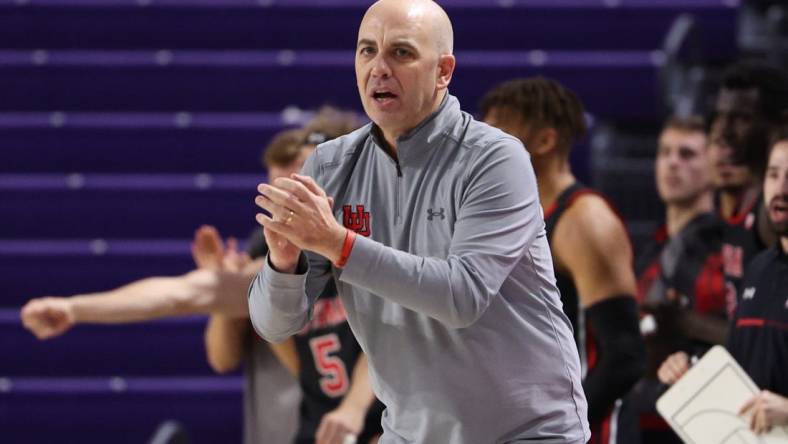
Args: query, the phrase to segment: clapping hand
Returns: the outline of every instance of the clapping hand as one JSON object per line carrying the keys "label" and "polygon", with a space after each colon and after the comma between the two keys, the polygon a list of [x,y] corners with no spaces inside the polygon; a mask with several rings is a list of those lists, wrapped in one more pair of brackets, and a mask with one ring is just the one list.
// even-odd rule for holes
{"label": "clapping hand", "polygon": [[247,254],[239,252],[237,240],[233,237],[228,238],[226,249],[217,229],[211,226],[203,225],[195,233],[195,237],[192,246],[192,256],[198,268],[216,271],[239,272],[252,260]]}
{"label": "clapping hand", "polygon": [[270,250],[270,260],[277,270],[291,273],[295,271],[301,250],[311,250],[335,262],[340,256],[347,230],[335,220],[332,208],[334,202],[310,177],[294,174],[289,178],[278,178],[271,184],[259,184],[258,189],[260,195],[255,199],[255,203],[270,214],[257,213],[256,219],[263,227]]}

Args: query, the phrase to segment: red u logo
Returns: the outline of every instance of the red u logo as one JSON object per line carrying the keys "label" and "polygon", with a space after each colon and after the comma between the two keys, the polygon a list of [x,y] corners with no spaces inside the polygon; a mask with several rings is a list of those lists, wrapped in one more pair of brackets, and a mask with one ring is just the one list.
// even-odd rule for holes
{"label": "red u logo", "polygon": [[367,237],[369,237],[371,233],[370,218],[370,213],[364,210],[364,205],[356,205],[356,211],[354,212],[351,205],[343,205],[343,225],[347,228],[354,231],[358,234]]}

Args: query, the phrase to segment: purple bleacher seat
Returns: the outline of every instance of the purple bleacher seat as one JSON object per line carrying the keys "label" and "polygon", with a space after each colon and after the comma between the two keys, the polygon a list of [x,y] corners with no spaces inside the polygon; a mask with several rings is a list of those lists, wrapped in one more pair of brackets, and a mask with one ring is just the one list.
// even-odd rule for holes
{"label": "purple bleacher seat", "polygon": [[244,237],[255,223],[254,219],[257,209],[253,201],[258,183],[265,180],[264,175],[196,175],[192,174],[170,175],[79,175],[4,175],[0,176],[0,190],[3,194],[0,204],[0,232],[5,239],[30,238],[121,238],[125,237],[182,238],[190,236],[196,227],[203,224],[214,225],[227,236]]}
{"label": "purple bleacher seat", "polygon": [[[40,341],[22,326],[18,309],[0,309],[0,352],[5,357],[0,372],[0,378],[25,376],[48,377],[105,376],[206,375],[214,374],[207,363],[203,339],[206,320],[205,316],[194,316],[179,318],[171,318],[150,322],[115,325],[78,325],[64,335],[45,341]],[[2,305],[9,305],[4,300]]]}
{"label": "purple bleacher seat", "polygon": [[174,376],[153,378],[0,378],[0,426],[4,443],[52,443],[55,436],[57,442],[88,444],[121,443],[137,444],[146,442],[158,424],[167,419],[176,420],[185,426],[194,444],[227,442],[234,443],[241,442],[242,426],[242,380],[238,377],[207,377]]}
{"label": "purple bleacher seat", "polygon": [[[355,109],[360,105],[354,76],[352,51],[177,51],[169,53],[163,65],[160,53],[152,51],[51,51],[42,56],[43,63],[38,65],[32,52],[0,51],[0,82],[8,87],[0,91],[0,108],[13,111],[39,109],[128,111],[147,110],[245,110],[280,109],[293,104],[308,108],[330,103]],[[467,110],[475,110],[483,93],[499,82],[514,77],[540,74],[556,78],[578,92],[590,112],[603,117],[636,120],[653,119],[658,113],[656,75],[663,58],[659,51],[457,51],[458,65],[451,89]]]}
{"label": "purple bleacher seat", "polygon": [[[120,325],[79,325],[62,337],[40,342],[21,326],[18,309],[32,297],[69,295],[110,289],[143,277],[181,274],[195,268],[190,253],[190,236],[200,224],[214,224],[222,234],[245,238],[256,225],[255,187],[262,180],[259,153],[275,132],[305,121],[281,110],[287,107],[315,108],[326,103],[361,110],[352,66],[358,21],[371,0],[0,0],[0,137],[4,161],[0,163],[0,399],[0,442],[145,443],[157,425],[168,418],[184,424],[194,443],[241,442],[242,423],[240,371],[227,378],[215,377],[207,364],[203,340],[205,315]],[[501,80],[538,74],[554,77],[578,92],[593,117],[648,127],[659,117],[656,78],[664,57],[658,50],[671,23],[680,12],[692,12],[704,37],[704,59],[716,62],[734,54],[736,0],[444,0],[456,32],[458,68],[451,87],[467,111],[475,111],[482,94]],[[573,167],[581,179],[588,179],[588,140],[573,153]]]}
{"label": "purple bleacher seat", "polygon": [[[243,0],[79,0],[29,0],[19,7],[17,0],[0,2],[0,40],[18,48],[253,48],[346,49],[354,46],[358,21],[370,1],[340,0],[275,1]],[[453,19],[458,49],[506,48],[511,49],[651,49],[659,47],[673,19],[682,12],[694,13],[707,37],[707,52],[722,57],[734,52],[735,2],[720,0],[625,0],[615,1],[593,0],[455,0],[442,2]]]}
{"label": "purple bleacher seat", "polygon": [[[141,278],[153,276],[177,276],[195,268],[190,253],[190,240],[135,239],[131,240],[105,239],[81,240],[45,240],[23,239],[16,240],[0,239],[0,289],[0,307],[19,307],[29,299],[49,295],[61,296],[107,290]],[[250,232],[253,225],[249,224],[246,233]]]}
{"label": "purple bleacher seat", "polygon": [[262,170],[260,154],[275,133],[302,121],[308,116],[295,110],[294,117],[285,120],[282,113],[112,113],[12,112],[0,113],[0,138],[3,142],[4,161],[0,163],[0,173],[31,173],[94,172],[111,173],[130,172],[167,173],[187,172],[236,173],[259,174]]}

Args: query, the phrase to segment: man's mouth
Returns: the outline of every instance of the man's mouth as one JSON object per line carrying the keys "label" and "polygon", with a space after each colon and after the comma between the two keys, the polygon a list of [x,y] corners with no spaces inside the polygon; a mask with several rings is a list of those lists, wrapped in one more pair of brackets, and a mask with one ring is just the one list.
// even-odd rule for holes
{"label": "man's mouth", "polygon": [[788,219],[788,197],[782,198],[773,199],[769,207],[770,212],[773,218],[779,221],[784,221]]}
{"label": "man's mouth", "polygon": [[735,170],[735,165],[729,162],[720,162],[716,164],[716,170],[722,175],[727,176],[732,174]]}
{"label": "man's mouth", "polygon": [[669,175],[665,176],[665,181],[672,185],[675,184],[677,184],[681,182],[681,180],[678,176],[672,175]]}
{"label": "man's mouth", "polygon": [[373,91],[372,95],[373,99],[379,102],[385,102],[385,101],[397,98],[397,95],[388,90],[381,89]]}
{"label": "man's mouth", "polygon": [[742,165],[746,165],[748,157],[747,148],[745,148],[741,142],[737,141],[730,140],[726,140],[727,146],[731,148],[729,155],[725,159],[730,165],[737,166]]}

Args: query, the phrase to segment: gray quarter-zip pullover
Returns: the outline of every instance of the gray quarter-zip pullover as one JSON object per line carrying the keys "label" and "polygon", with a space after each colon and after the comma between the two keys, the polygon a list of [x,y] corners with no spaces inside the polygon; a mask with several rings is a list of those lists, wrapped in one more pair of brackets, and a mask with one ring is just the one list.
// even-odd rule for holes
{"label": "gray quarter-zip pullover", "polygon": [[272,269],[268,260],[250,287],[250,315],[254,326],[264,338],[277,342],[299,331],[309,319],[312,304],[328,279],[335,279],[351,326],[369,360],[374,391],[387,407],[383,420],[383,443],[472,444],[523,442],[584,444],[590,436],[580,376],[579,358],[568,319],[563,314],[546,237],[535,177],[527,152],[518,140],[461,112],[458,100],[448,94],[438,111],[397,142],[398,162],[388,154],[373,124],[320,146],[307,162],[303,170],[336,199],[335,214],[340,222],[360,233],[345,268],[336,270],[324,257],[311,253],[302,256],[298,274],[281,274]]}

